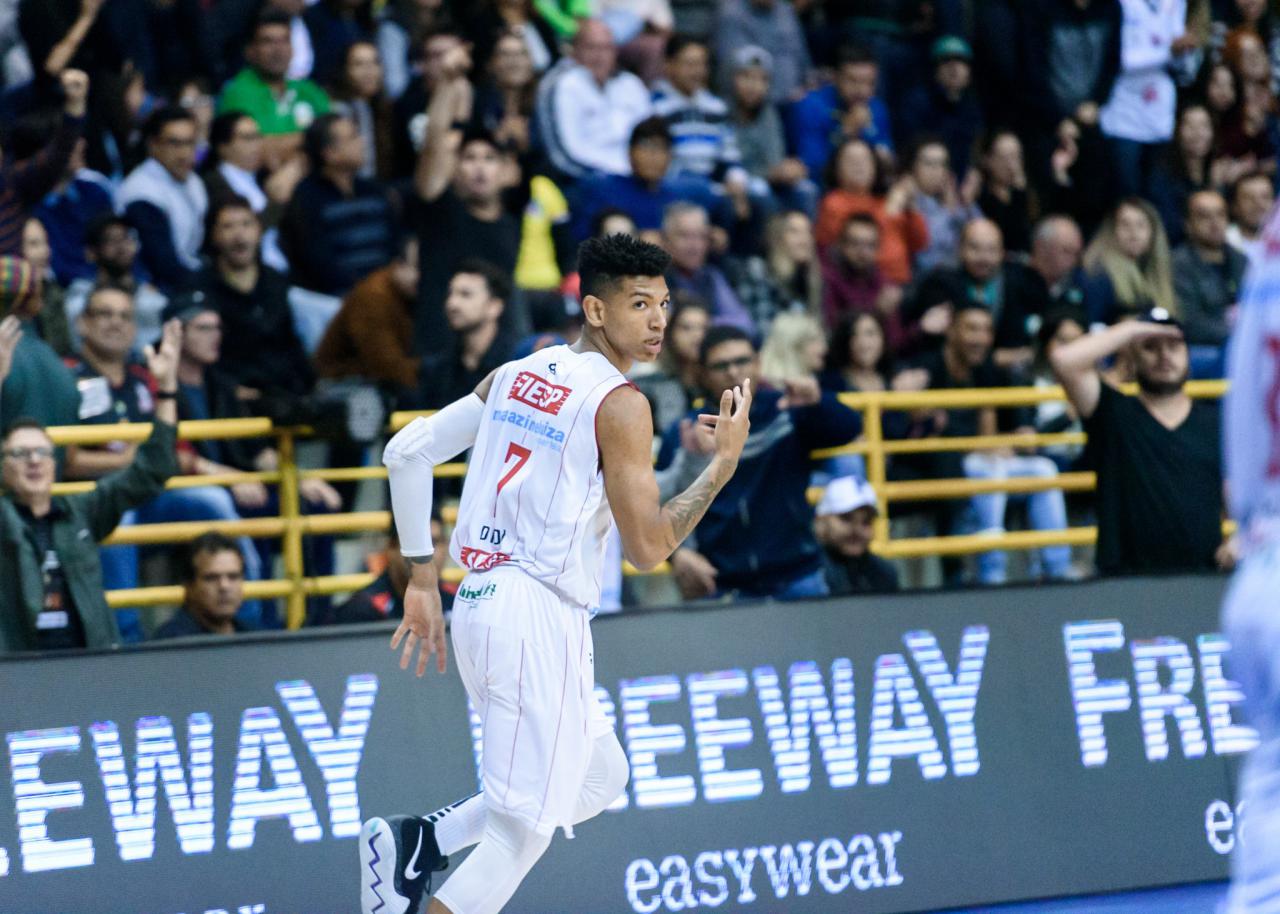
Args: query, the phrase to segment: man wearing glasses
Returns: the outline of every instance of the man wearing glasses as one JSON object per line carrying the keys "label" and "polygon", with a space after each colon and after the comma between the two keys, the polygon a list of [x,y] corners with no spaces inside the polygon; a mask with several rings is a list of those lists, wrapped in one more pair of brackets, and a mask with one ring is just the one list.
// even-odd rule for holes
{"label": "man wearing glasses", "polygon": [[147,364],[157,384],[157,402],[152,432],[126,468],[102,478],[90,493],[62,496],[51,494],[56,474],[53,442],[39,421],[19,419],[11,423],[0,442],[4,491],[0,498],[0,579],[8,583],[0,589],[0,652],[112,647],[122,642],[118,624],[105,599],[97,543],[109,535],[125,512],[161,492],[168,477],[176,473],[176,372],[181,340],[181,323],[172,321],[165,325],[159,349],[147,348]]}
{"label": "man wearing glasses", "polygon": [[201,266],[200,254],[204,237],[204,221],[208,205],[207,190],[194,171],[197,157],[197,128],[193,113],[181,107],[169,106],[155,111],[146,121],[143,131],[149,157],[128,175],[117,192],[116,205],[137,231],[141,246],[141,259],[155,284],[167,294],[187,286]]}
{"label": "man wearing glasses", "polygon": [[[812,450],[845,445],[861,432],[861,416],[821,390],[815,377],[786,383],[785,389],[759,388],[750,411],[751,430],[733,478],[718,494],[694,532],[670,558],[677,584],[686,600],[733,594],[745,599],[770,597],[783,600],[825,596],[830,592],[823,571],[823,555],[813,530],[814,512],[807,499]],[[707,402],[714,404],[725,391],[760,376],[758,355],[750,337],[737,327],[714,326],[707,331],[699,351]],[[713,452],[709,431],[696,421],[702,405],[666,431],[658,459],[659,480],[664,492],[677,490],[702,471]]]}

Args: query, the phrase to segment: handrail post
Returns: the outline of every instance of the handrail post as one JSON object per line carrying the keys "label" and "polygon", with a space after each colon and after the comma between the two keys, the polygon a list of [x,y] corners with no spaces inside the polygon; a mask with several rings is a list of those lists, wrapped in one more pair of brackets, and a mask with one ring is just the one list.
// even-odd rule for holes
{"label": "handrail post", "polygon": [[282,544],[282,551],[286,578],[291,586],[286,605],[286,621],[288,629],[299,629],[305,620],[306,610],[302,545],[302,523],[299,493],[299,480],[293,429],[282,429],[279,434],[279,456],[281,477],[279,495],[281,516],[285,523]]}
{"label": "handrail post", "polygon": [[886,458],[883,448],[882,407],[878,397],[865,406],[863,414],[864,436],[868,445],[868,451],[866,456],[867,478],[875,491],[878,505],[878,512],[874,522],[872,544],[877,549],[887,544],[889,539],[888,501],[884,487],[887,481]]}

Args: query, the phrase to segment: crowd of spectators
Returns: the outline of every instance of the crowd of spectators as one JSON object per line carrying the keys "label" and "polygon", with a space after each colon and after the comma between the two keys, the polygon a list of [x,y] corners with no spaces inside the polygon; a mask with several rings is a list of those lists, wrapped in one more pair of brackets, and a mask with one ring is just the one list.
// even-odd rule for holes
{"label": "crowd of spectators", "polygon": [[[799,597],[897,588],[897,571],[867,551],[879,509],[859,457],[810,461],[810,450],[847,444],[865,431],[838,393],[1064,384],[1071,400],[1030,409],[957,408],[884,415],[888,439],[1087,429],[1092,446],[902,454],[889,462],[890,479],[1053,477],[1068,470],[1097,469],[1098,566],[1103,572],[1205,568],[1230,559],[1219,532],[1222,498],[1213,409],[1185,397],[1187,378],[1220,378],[1245,270],[1262,253],[1280,158],[1280,6],[1263,0],[392,0],[14,0],[17,33],[0,42],[0,368],[5,494],[0,501],[9,582],[0,595],[0,648],[107,644],[146,636],[136,611],[107,612],[100,590],[138,584],[138,548],[85,549],[119,522],[228,520],[276,513],[275,488],[256,483],[158,490],[166,477],[276,469],[280,456],[263,441],[171,442],[175,419],[314,416],[334,390],[371,389],[387,408],[432,409],[450,403],[505,360],[576,336],[575,246],[586,237],[628,231],[670,252],[671,313],[662,360],[634,378],[653,406],[661,483],[673,491],[706,460],[706,431],[692,420],[703,401],[749,376],[762,385],[740,470],[671,564],[682,595]],[[229,632],[282,624],[271,602],[242,599],[242,582],[271,576],[272,544],[204,536],[179,565],[187,601],[162,633]],[[939,534],[999,534],[1023,501],[1026,527],[1058,531],[1082,505],[1045,486],[1025,495],[987,494],[914,506]],[[375,563],[379,583],[344,604],[311,607],[316,623],[393,615],[404,576],[392,549]],[[152,439],[53,449],[44,427],[152,420]],[[1008,555],[995,551],[945,567],[949,582],[1008,580]],[[1082,573],[1065,545],[1032,553],[1029,574],[1056,581]],[[300,491],[308,512],[350,509],[352,489],[308,479]],[[49,498],[54,477],[99,481],[94,495]],[[361,441],[332,440],[333,462],[366,461]],[[332,545],[317,537],[307,573],[333,568]],[[816,517],[805,490],[830,480]]]}

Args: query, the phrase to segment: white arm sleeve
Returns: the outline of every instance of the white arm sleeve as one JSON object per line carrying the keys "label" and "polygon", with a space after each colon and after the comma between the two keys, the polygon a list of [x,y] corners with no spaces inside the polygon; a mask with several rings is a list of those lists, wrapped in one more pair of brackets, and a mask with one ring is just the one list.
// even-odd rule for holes
{"label": "white arm sleeve", "polygon": [[393,517],[399,534],[401,553],[410,558],[430,556],[433,552],[430,524],[433,493],[433,470],[436,465],[447,462],[472,446],[476,439],[485,403],[474,393],[451,404],[429,417],[417,417],[391,438],[384,449],[383,462],[388,469]]}

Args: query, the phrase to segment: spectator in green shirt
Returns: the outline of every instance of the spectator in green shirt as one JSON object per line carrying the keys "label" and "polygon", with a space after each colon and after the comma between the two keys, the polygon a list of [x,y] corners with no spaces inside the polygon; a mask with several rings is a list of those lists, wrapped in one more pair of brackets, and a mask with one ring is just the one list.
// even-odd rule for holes
{"label": "spectator in green shirt", "polygon": [[572,39],[576,34],[580,21],[592,15],[593,4],[585,0],[532,0],[532,7],[543,20],[564,40]]}
{"label": "spectator in green shirt", "polygon": [[292,54],[291,25],[287,15],[268,9],[257,19],[245,50],[246,66],[226,84],[218,103],[218,112],[237,111],[246,113],[256,121],[264,137],[265,158],[269,168],[274,169],[299,151],[302,133],[316,118],[330,111],[330,99],[319,86],[308,80],[288,79],[287,74]]}

